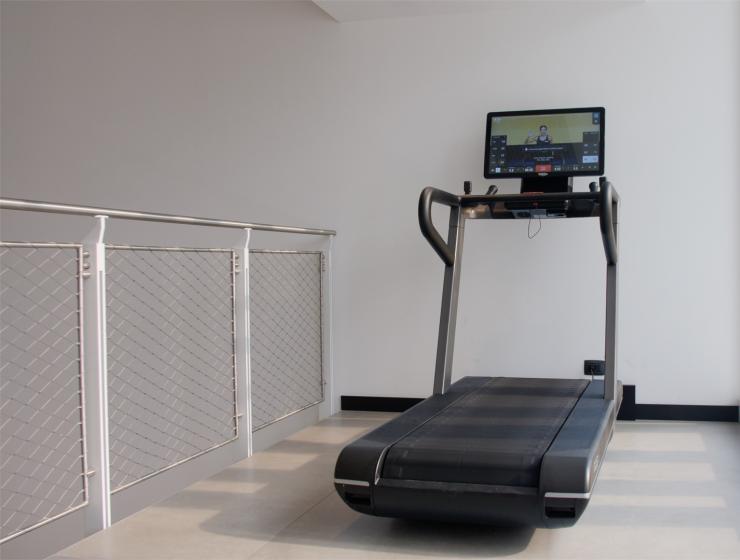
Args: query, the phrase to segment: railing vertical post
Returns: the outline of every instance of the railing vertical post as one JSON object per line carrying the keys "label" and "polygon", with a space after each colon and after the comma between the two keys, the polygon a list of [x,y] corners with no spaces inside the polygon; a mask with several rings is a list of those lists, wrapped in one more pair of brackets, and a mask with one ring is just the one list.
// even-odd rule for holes
{"label": "railing vertical post", "polygon": [[333,268],[334,238],[330,236],[328,240],[328,249],[322,253],[322,300],[323,304],[322,315],[322,366],[324,374],[324,409],[326,417],[336,413],[338,404],[334,402],[333,363],[333,345],[334,341],[333,334]]}
{"label": "railing vertical post", "polygon": [[82,302],[83,308],[83,323],[82,342],[84,363],[86,442],[88,454],[88,512],[86,518],[86,532],[90,533],[109,527],[111,523],[108,418],[106,326],[106,258],[104,238],[107,216],[97,215],[95,226],[83,241],[83,274],[85,285]]}
{"label": "railing vertical post", "polygon": [[249,250],[252,229],[244,228],[239,245],[234,249],[239,265],[238,272],[235,276],[235,334],[236,338],[235,349],[235,361],[237,381],[237,411],[240,446],[248,457],[252,455],[252,416],[251,383],[250,309]]}

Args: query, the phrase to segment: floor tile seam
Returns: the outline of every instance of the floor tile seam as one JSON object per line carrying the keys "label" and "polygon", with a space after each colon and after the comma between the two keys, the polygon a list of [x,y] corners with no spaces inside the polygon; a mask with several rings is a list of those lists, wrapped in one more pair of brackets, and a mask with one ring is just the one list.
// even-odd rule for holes
{"label": "floor tile seam", "polygon": [[291,520],[272,536],[268,538],[265,542],[245,557],[247,560],[254,557],[265,547],[275,541],[277,537],[283,533],[287,529],[293,525],[330,498],[335,491],[332,489],[314,503],[309,506]]}

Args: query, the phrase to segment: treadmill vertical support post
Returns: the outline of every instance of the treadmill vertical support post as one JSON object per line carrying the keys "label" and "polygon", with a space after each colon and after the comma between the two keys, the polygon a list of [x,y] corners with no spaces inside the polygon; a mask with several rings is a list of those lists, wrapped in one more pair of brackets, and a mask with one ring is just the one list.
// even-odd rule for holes
{"label": "treadmill vertical support post", "polygon": [[[605,346],[605,371],[604,400],[615,400],[617,392],[616,364],[617,356],[617,329],[618,319],[617,315],[618,289],[618,258],[611,262],[607,259],[606,281]],[[618,249],[618,219],[619,199],[617,198],[611,201],[612,209],[611,213],[612,221],[611,227],[614,233],[614,239]]]}
{"label": "treadmill vertical support post", "polygon": [[457,311],[459,295],[459,288],[465,217],[463,210],[460,206],[452,206],[450,210],[449,230],[447,243],[453,254],[452,264],[445,264],[445,270],[438,339],[433,393],[439,395],[444,394],[450,386],[453,357]]}

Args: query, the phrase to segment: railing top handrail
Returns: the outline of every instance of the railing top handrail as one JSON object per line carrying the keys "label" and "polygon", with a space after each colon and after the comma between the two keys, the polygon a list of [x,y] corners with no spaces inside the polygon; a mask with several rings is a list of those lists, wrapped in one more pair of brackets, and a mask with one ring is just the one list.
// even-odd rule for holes
{"label": "railing top handrail", "polygon": [[9,198],[0,198],[0,209],[19,210],[88,216],[96,216],[101,215],[119,219],[134,220],[205,226],[243,229],[247,228],[255,230],[299,234],[332,236],[336,235],[336,230],[266,224],[176,215],[125,210],[37,201]]}

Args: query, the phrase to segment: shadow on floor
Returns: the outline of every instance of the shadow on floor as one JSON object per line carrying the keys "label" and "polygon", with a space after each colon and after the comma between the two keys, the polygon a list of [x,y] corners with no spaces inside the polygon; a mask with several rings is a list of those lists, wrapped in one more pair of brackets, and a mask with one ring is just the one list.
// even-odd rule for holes
{"label": "shadow on floor", "polygon": [[182,491],[157,506],[163,508],[212,510],[214,514],[199,524],[200,529],[216,534],[266,542],[261,551],[282,558],[281,550],[294,547],[322,547],[322,557],[364,556],[365,552],[396,554],[420,554],[429,556],[484,557],[510,555],[526,549],[534,532],[532,528],[502,528],[405,520],[366,516],[349,509],[336,494],[333,484],[333,471],[338,453],[347,442],[382,423],[386,418],[370,419],[346,418],[339,421],[331,419],[293,435],[264,451]]}
{"label": "shadow on floor", "polygon": [[[345,443],[378,424],[349,419],[344,422],[331,420],[298,433],[267,450],[181,492],[157,507],[213,510],[213,514],[199,524],[202,530],[221,535],[263,541],[258,556],[286,557],[295,547],[322,552],[321,558],[363,557],[370,551],[384,555],[424,555],[432,557],[495,557],[515,554],[528,548],[535,532],[531,529],[499,528],[390,519],[361,515],[348,508],[333,489],[333,468],[337,455]],[[738,435],[737,427],[729,427],[726,434],[703,430],[701,426],[689,425],[662,427],[651,435],[649,426],[623,426],[608,455],[592,503],[576,528],[563,531],[592,532],[604,527],[645,528],[728,528],[738,531],[738,463],[732,456],[736,449],[727,449],[727,439]],[[694,433],[697,449],[687,448],[688,436],[677,438],[674,448],[665,444],[666,432]],[[649,448],[651,437],[663,442],[659,453]],[[323,441],[322,429],[329,437]]]}

